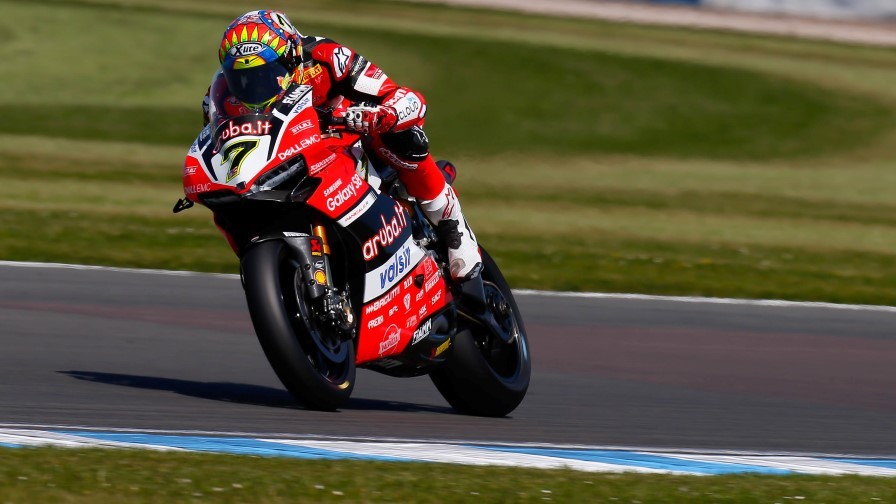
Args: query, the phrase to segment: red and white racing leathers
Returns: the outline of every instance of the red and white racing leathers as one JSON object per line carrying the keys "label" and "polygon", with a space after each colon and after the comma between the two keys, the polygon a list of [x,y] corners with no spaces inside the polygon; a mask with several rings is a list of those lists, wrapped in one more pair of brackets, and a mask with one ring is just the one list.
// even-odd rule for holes
{"label": "red and white racing leathers", "polygon": [[[385,132],[370,131],[368,149],[385,163],[395,168],[408,193],[420,201],[421,207],[433,223],[438,226],[444,221],[452,231],[453,221],[457,221],[457,232],[448,240],[450,268],[453,278],[461,278],[477,272],[481,259],[475,237],[464,218],[455,191],[446,182],[429,151],[427,138],[422,128],[426,111],[426,102],[421,94],[409,88],[399,86],[374,64],[350,49],[327,38],[315,37],[302,37],[302,70],[295,73],[294,80],[313,87],[313,106],[331,105],[343,97],[355,103],[366,103],[393,108],[395,123]],[[231,116],[249,113],[248,109],[232,96],[224,100],[224,112]],[[204,104],[206,122],[208,97],[207,92]]]}

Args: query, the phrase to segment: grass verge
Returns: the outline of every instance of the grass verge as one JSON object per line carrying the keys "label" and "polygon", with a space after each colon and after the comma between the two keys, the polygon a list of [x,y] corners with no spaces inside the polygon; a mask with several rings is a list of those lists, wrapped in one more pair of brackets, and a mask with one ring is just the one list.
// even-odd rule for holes
{"label": "grass verge", "polygon": [[135,503],[212,501],[217,502],[478,502],[590,502],[735,503],[807,501],[828,503],[889,502],[896,498],[896,491],[890,478],[854,477],[727,475],[713,477],[621,474],[599,474],[560,470],[539,470],[412,463],[299,460],[190,453],[106,450],[2,449],[0,459],[0,492],[5,502],[88,502],[92,503],[131,502]]}

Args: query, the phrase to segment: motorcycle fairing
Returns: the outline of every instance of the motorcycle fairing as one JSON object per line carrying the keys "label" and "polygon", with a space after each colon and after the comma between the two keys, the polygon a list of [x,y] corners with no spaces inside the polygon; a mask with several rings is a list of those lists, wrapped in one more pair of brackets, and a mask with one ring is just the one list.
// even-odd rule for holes
{"label": "motorcycle fairing", "polygon": [[452,300],[437,263],[415,242],[411,216],[402,204],[390,197],[375,190],[357,172],[357,164],[346,161],[350,156],[345,156],[315,175],[325,180],[307,200],[308,204],[337,222],[356,241],[359,261],[363,261],[363,281],[362,300],[364,305],[361,311],[356,359],[359,364],[401,354],[409,347],[420,322],[442,309]]}
{"label": "motorcycle fairing", "polygon": [[[338,156],[329,165],[314,173],[313,176],[320,178],[323,182],[314,193],[307,198],[306,203],[331,219],[339,222],[339,218],[351,212],[364,199],[375,193],[357,171],[357,165],[353,157],[345,156]],[[364,207],[364,211],[368,210],[371,206]]]}
{"label": "motorcycle fairing", "polygon": [[[404,353],[414,343],[421,341],[423,337],[418,334],[416,341],[414,334],[423,321],[446,308],[452,299],[451,295],[435,261],[427,254],[423,254],[422,259],[390,288],[380,296],[365,302],[361,312],[359,328],[360,337],[356,357],[357,362],[361,364]],[[365,279],[366,286],[373,282],[379,283],[379,272],[375,272],[376,278],[370,272]],[[422,250],[412,242],[407,245],[409,250]]]}
{"label": "motorcycle fairing", "polygon": [[[187,198],[200,203],[199,194],[227,189],[238,194],[244,194],[252,190],[252,185],[259,177],[302,153],[310,167],[324,168],[337,156],[329,149],[308,149],[318,143],[322,147],[334,147],[338,142],[328,141],[322,137],[316,111],[311,106],[311,87],[298,85],[290,89],[285,97],[270,114],[250,114],[225,118],[213,116],[214,121],[205,127],[191,146],[186,159],[184,173],[184,185]],[[292,97],[295,101],[289,104],[284,103]]]}
{"label": "motorcycle fairing", "polygon": [[415,333],[423,321],[429,321],[431,333],[435,317],[450,304],[451,296],[437,263],[414,240],[411,217],[402,204],[372,187],[361,172],[364,164],[358,154],[357,136],[329,135],[322,132],[316,110],[312,108],[307,92],[300,87],[290,90],[270,114],[244,115],[219,121],[216,128],[206,127],[191,146],[184,169],[184,189],[188,199],[201,203],[200,194],[225,190],[237,197],[249,194],[260,177],[301,155],[305,163],[308,179],[321,181],[306,198],[305,204],[342,226],[357,242],[363,275],[362,306],[359,312],[357,363],[373,363],[386,358],[404,358],[417,347],[422,351],[430,339]]}

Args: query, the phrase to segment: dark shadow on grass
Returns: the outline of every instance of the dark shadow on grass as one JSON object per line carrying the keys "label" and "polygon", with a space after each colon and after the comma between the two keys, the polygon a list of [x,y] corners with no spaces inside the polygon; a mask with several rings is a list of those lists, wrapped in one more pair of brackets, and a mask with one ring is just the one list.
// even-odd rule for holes
{"label": "dark shadow on grass", "polygon": [[[225,382],[205,382],[157,377],[110,373],[71,370],[58,372],[76,379],[106,384],[152,390],[168,391],[187,396],[218,401],[256,406],[292,409],[304,409],[286,390],[262,386]],[[451,408],[362,398],[353,398],[341,409],[348,410],[389,411],[408,412],[455,413]]]}

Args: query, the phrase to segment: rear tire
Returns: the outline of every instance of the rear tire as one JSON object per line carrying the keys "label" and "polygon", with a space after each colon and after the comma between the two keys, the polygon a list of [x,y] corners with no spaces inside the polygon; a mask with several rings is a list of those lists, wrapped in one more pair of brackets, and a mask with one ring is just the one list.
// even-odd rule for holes
{"label": "rear tire", "polygon": [[[501,417],[510,413],[521,403],[528,389],[531,371],[531,361],[526,334],[521,315],[510,288],[497,265],[483,248],[482,252],[483,266],[482,275],[490,308],[508,335],[514,335],[507,342],[497,337],[478,323],[471,321],[460,327],[445,363],[431,372],[430,377],[438,390],[453,408],[462,413],[483,416]],[[503,300],[505,310],[497,309]]]}
{"label": "rear tire", "polygon": [[271,240],[257,245],[248,251],[241,263],[248,307],[256,334],[267,358],[280,380],[293,396],[310,409],[335,410],[349,400],[355,380],[355,352],[352,340],[339,340],[317,324],[306,299],[297,263],[288,255],[288,248],[283,241]]}

